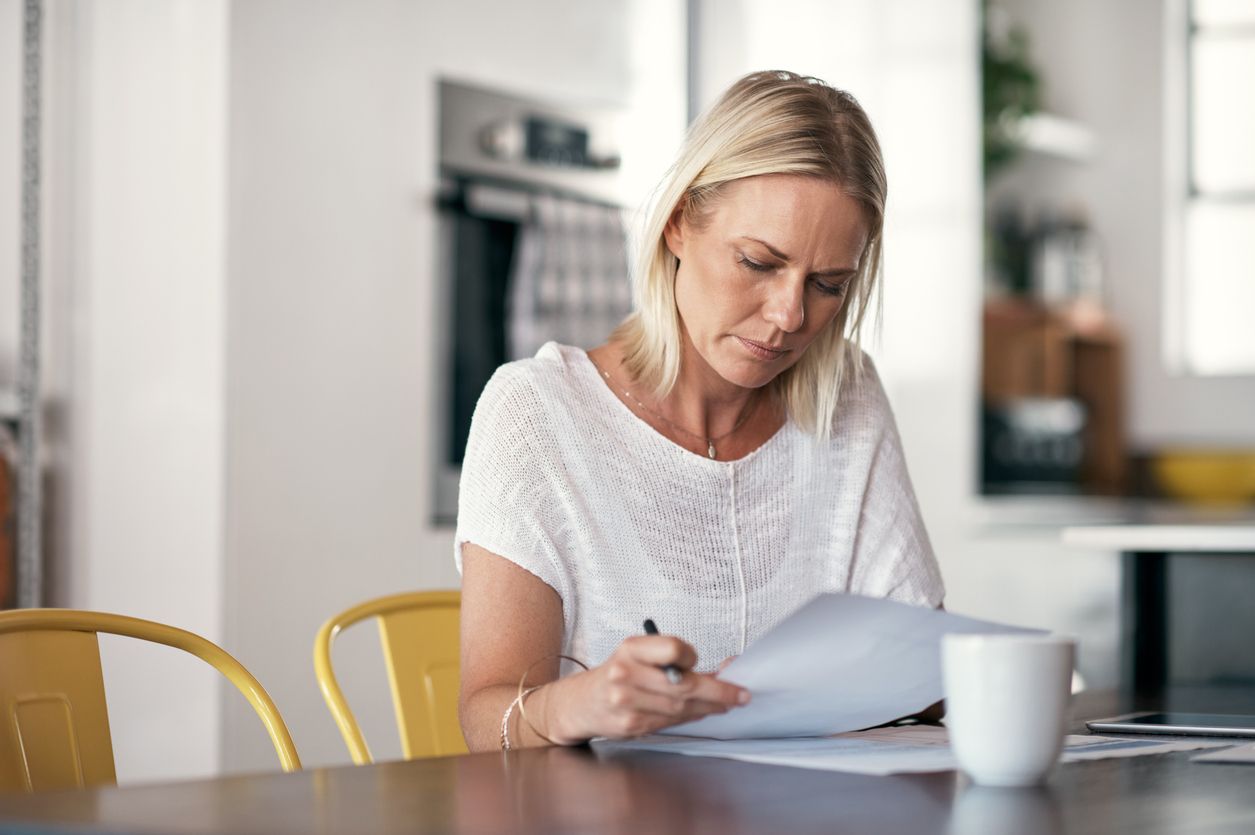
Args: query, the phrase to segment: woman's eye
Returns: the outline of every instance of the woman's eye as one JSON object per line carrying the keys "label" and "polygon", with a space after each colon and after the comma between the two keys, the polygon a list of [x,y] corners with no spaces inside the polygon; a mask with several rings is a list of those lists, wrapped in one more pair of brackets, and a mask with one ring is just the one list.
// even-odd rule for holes
{"label": "woman's eye", "polygon": [[754,261],[744,256],[740,256],[738,260],[743,265],[749,269],[758,272],[766,272],[772,270],[772,266]]}
{"label": "woman's eye", "polygon": [[822,282],[816,282],[816,287],[822,292],[828,295],[840,297],[845,294],[848,288],[849,283],[845,282],[835,285]]}

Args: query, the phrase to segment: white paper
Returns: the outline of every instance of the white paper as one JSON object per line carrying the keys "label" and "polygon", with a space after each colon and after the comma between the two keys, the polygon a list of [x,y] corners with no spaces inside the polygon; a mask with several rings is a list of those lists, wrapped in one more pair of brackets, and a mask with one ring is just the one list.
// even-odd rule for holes
{"label": "white paper", "polygon": [[[657,751],[697,756],[710,756],[757,763],[883,776],[892,774],[949,771],[958,768],[944,727],[914,726],[899,728],[883,728],[825,738],[719,740],[659,735],[630,740],[596,740],[593,745],[600,753],[633,750]],[[1140,756],[1226,745],[1215,741],[1126,739],[1091,735],[1066,736],[1061,763],[1111,758]]]}
{"label": "white paper", "polygon": [[[1200,755],[1192,758],[1193,762],[1241,763],[1246,764],[1255,764],[1255,743],[1250,743],[1234,747],[1230,747],[1225,750]],[[1221,744],[1232,745],[1232,741]]]}
{"label": "white paper", "polygon": [[752,691],[751,704],[668,729],[665,733],[724,739],[755,738],[818,737],[875,726],[921,711],[943,697],[940,656],[941,636],[950,633],[1032,633],[1037,631],[966,618],[935,609],[857,595],[821,594],[750,646],[719,675]]}

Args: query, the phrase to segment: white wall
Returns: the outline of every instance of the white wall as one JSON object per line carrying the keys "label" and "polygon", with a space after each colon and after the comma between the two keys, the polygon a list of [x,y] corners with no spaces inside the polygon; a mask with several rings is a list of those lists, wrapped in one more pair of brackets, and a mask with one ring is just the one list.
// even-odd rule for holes
{"label": "white wall", "polygon": [[[58,482],[53,604],[120,612],[182,626],[215,641],[222,636],[222,505],[224,448],[223,393],[226,66],[227,8],[225,0],[120,0],[106,4],[62,0],[48,4],[49,129],[46,143],[49,332],[64,336],[49,364],[51,462]],[[218,679],[211,669],[175,651],[108,638],[101,641],[119,779],[130,781],[215,773],[219,761]]]}
{"label": "white wall", "polygon": [[[436,180],[436,77],[444,75],[549,98],[628,104],[635,115],[625,134],[646,137],[670,154],[683,128],[683,4],[669,0],[508,4],[481,0],[456,4],[371,2],[328,4],[278,0],[234,4],[231,26],[229,347],[226,610],[228,646],[262,679],[288,720],[306,765],[347,761],[347,753],[314,685],[310,651],[315,630],[327,616],[367,597],[414,588],[456,587],[451,531],[429,527],[430,433],[435,368],[434,191]],[[337,662],[355,685],[348,693],[378,757],[398,756],[399,748],[372,628],[347,635]],[[226,710],[225,765],[230,770],[273,767],[273,754],[250,712],[238,706]],[[646,158],[637,165],[660,175],[663,164]]]}
{"label": "white wall", "polygon": [[1057,208],[1084,205],[1103,242],[1111,309],[1128,336],[1128,428],[1130,444],[1141,451],[1178,443],[1209,445],[1255,445],[1255,381],[1250,377],[1194,377],[1169,372],[1164,361],[1165,278],[1174,268],[1169,244],[1174,231],[1165,227],[1166,173],[1164,151],[1177,144],[1165,131],[1182,129],[1180,118],[1166,119],[1164,83],[1180,82],[1184,69],[1165,62],[1166,39],[1185,36],[1166,29],[1165,0],[1057,0],[1048,4],[1023,0],[1002,0],[1013,20],[1021,21],[1030,33],[1032,59],[1044,79],[1044,108],[1083,123],[1095,133],[1099,147],[1094,159],[1082,166],[1031,158],[996,184],[995,195],[1035,195],[1040,202]]}

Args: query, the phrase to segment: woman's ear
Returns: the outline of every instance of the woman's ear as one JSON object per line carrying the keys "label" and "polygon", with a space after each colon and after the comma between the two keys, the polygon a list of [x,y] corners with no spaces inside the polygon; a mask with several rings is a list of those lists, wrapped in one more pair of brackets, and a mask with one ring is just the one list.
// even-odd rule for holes
{"label": "woman's ear", "polygon": [[664,240],[669,251],[679,260],[683,260],[683,250],[685,242],[687,225],[683,219],[683,206],[678,206],[672,214],[663,231]]}

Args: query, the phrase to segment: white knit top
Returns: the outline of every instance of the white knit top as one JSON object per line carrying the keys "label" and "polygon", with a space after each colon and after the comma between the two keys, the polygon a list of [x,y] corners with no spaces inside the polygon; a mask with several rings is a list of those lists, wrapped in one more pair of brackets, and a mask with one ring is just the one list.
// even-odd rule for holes
{"label": "white knit top", "polygon": [[533,358],[505,364],[492,376],[476,406],[462,470],[454,557],[461,571],[461,544],[469,541],[524,568],[558,592],[563,604],[564,652],[593,665],[603,662],[624,638],[642,633],[642,620],[651,616],[662,632],[682,637],[697,649],[699,670],[713,670],[820,592],[849,592],[936,607],[943,601],[943,584],[911,487],[890,406],[869,359],[862,384],[843,393],[830,441],[821,445],[790,420],[760,447],[737,461],[718,461],[690,452],[656,432],[613,394],[583,350],[549,342]]}

